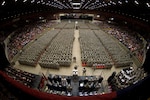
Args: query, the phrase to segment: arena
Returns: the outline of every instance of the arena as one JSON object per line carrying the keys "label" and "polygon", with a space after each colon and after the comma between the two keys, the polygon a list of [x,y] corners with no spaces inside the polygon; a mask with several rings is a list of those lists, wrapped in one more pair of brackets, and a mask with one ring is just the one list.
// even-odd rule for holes
{"label": "arena", "polygon": [[[124,100],[128,99],[139,100],[149,100],[149,93],[145,92],[150,88],[148,84],[150,83],[149,72],[150,70],[148,66],[150,65],[149,61],[149,41],[150,37],[149,32],[149,16],[148,14],[150,2],[146,2],[133,0],[132,1],[124,0],[119,1],[117,0],[67,0],[53,0],[55,1],[42,0],[4,1],[1,2],[1,29],[0,33],[1,37],[1,53],[0,74],[2,82],[0,82],[0,86],[2,90],[0,93],[1,100],[24,100],[28,99],[49,100],[60,99],[58,100],[68,99],[81,100],[85,99],[90,100]],[[127,7],[131,7],[132,11],[128,11]],[[10,5],[14,5],[15,7],[10,7]],[[135,10],[135,8],[139,10],[139,12]]]}

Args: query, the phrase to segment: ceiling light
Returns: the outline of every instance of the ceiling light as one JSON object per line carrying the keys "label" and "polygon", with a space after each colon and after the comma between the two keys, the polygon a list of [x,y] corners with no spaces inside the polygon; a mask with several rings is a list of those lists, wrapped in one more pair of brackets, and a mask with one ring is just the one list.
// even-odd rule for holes
{"label": "ceiling light", "polygon": [[22,1],[24,2],[28,1],[26,0]]}
{"label": "ceiling light", "polygon": [[39,1],[36,3],[39,4],[41,2]]}
{"label": "ceiling light", "polygon": [[117,5],[115,4],[117,3],[113,2],[114,5]]}
{"label": "ceiling light", "polygon": [[150,3],[146,3],[147,7],[150,7]]}
{"label": "ceiling light", "polygon": [[108,5],[111,5],[111,3],[108,3]]}
{"label": "ceiling light", "polygon": [[125,0],[126,3],[128,3],[128,0]]}
{"label": "ceiling light", "polygon": [[117,2],[120,4],[122,4],[122,2],[120,1]]}
{"label": "ceiling light", "polygon": [[6,2],[4,0],[1,5],[3,5],[1,6],[5,5]]}
{"label": "ceiling light", "polygon": [[98,19],[100,16],[101,15],[97,15]]}
{"label": "ceiling light", "polygon": [[80,9],[81,3],[72,3],[73,7],[73,9]]}
{"label": "ceiling light", "polygon": [[138,6],[139,2],[135,0],[135,2],[134,0],[135,4],[137,4]]}
{"label": "ceiling light", "polygon": [[42,4],[45,4],[45,2],[42,2]]}
{"label": "ceiling light", "polygon": [[32,3],[36,0],[32,0],[31,3]]}
{"label": "ceiling light", "polygon": [[113,21],[115,19],[113,17],[109,19]]}

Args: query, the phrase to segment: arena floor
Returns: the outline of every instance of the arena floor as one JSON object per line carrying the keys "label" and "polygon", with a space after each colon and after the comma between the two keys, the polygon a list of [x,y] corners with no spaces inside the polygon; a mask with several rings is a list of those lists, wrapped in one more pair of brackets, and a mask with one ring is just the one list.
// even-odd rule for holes
{"label": "arena floor", "polygon": [[[14,67],[28,72],[36,74],[43,74],[47,76],[49,74],[65,75],[72,75],[72,71],[75,65],[79,66],[78,67],[78,72],[79,76],[82,76],[83,73],[82,72],[83,66],[82,68],[81,61],[80,46],[78,39],[79,35],[79,30],[74,30],[74,35],[75,39],[73,45],[72,57],[76,57],[76,62],[73,62],[73,60],[70,67],[61,67],[58,69],[53,69],[45,68],[41,67],[38,63],[36,67],[33,67],[19,64],[18,60],[17,62],[16,60]],[[108,78],[114,71],[118,73],[122,68],[123,67],[115,68],[114,66],[110,69],[94,69],[90,67],[86,67],[86,75],[101,75],[104,79],[105,80],[109,79]],[[136,66],[133,62],[133,67],[137,67]],[[50,31],[50,29],[49,29],[45,31]]]}

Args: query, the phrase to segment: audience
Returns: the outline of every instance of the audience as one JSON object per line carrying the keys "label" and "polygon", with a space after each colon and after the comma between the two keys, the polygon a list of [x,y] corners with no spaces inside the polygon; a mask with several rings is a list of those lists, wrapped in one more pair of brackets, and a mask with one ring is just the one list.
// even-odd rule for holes
{"label": "audience", "polygon": [[145,77],[145,73],[143,68],[140,68],[140,67],[136,69],[132,67],[128,67],[123,69],[117,74],[114,74],[113,77],[109,78],[108,81],[109,85],[112,87],[113,91],[114,91],[125,88],[131,85],[136,83],[141,80]]}
{"label": "audience", "polygon": [[117,39],[129,49],[131,53],[133,53],[139,60],[140,61],[142,62],[143,60],[144,54],[143,49],[144,43],[144,39],[136,32],[134,32],[129,29],[125,27],[126,28],[121,28],[121,27],[110,24],[104,23],[99,23],[99,25],[101,28],[103,30],[109,34],[113,36]]}
{"label": "audience", "polygon": [[[100,76],[77,76],[80,78],[76,81],[73,81],[73,77],[71,76],[59,75],[49,74],[49,76],[45,78],[47,80],[42,80],[41,78],[42,85],[42,87],[40,83],[38,89],[43,91],[49,93],[56,94],[60,95],[73,96],[73,85],[77,82],[79,83],[78,94],[80,96],[87,96],[100,94],[105,91],[102,89],[104,88],[103,85],[102,80],[103,82],[103,78],[100,74]],[[131,85],[136,83],[141,80],[145,77],[145,74],[144,69],[140,68],[140,67],[136,69],[132,67],[127,67],[123,69],[118,73],[114,72],[113,73],[111,76],[112,77],[108,79],[108,83],[112,90],[110,91],[115,91],[121,89],[123,89]],[[7,67],[5,70],[7,74],[15,80],[25,85],[30,88],[33,88],[33,83],[35,83],[35,75],[21,70],[13,67]],[[45,87],[45,90],[44,91],[43,90]]]}
{"label": "audience", "polygon": [[[75,92],[79,93],[76,95],[81,96],[87,96],[101,94],[102,90],[102,85],[103,87],[102,83],[103,77],[101,76],[78,76],[78,80],[76,81],[74,81],[73,76],[59,75],[49,74],[46,81],[44,92],[55,94],[69,96],[75,96],[74,92]],[[80,85],[76,87],[75,84],[79,83],[78,84]],[[76,89],[77,88],[79,89]]]}
{"label": "audience", "polygon": [[19,69],[17,69],[13,67],[7,67],[5,70],[8,75],[9,76],[13,78],[15,80],[21,83],[22,83],[28,87],[32,88],[32,86],[35,80],[35,75],[21,70]]}
{"label": "audience", "polygon": [[[8,53],[10,61],[26,44],[35,39],[40,34],[41,34],[45,27],[46,28],[51,28],[51,26],[55,23],[49,22],[45,23],[31,26],[27,26],[14,32],[11,37],[8,44]],[[101,26],[105,32],[106,31],[109,34],[113,36],[117,39],[123,44],[133,53],[140,59],[142,60],[143,58],[143,41],[142,37],[135,35],[136,33],[126,28],[127,29],[122,29],[116,26],[105,24],[103,22],[103,26]],[[134,69],[133,67],[123,68],[117,75],[115,71],[108,81],[109,85],[111,86],[113,90],[117,90],[125,88],[133,84],[134,84],[144,78],[144,70],[141,68]],[[71,84],[71,76],[56,75],[52,75],[50,74],[46,83],[46,92],[49,93],[57,94],[61,95],[72,96],[72,92],[73,88]],[[103,79],[102,75],[97,78],[96,78],[92,76],[88,77],[89,76],[84,76],[84,78],[79,79],[79,96],[97,95],[100,88],[103,80]],[[6,67],[6,73],[15,80],[27,86],[32,88],[33,82],[35,78],[35,75],[12,67],[8,67],[7,69]],[[73,75],[77,75],[78,77],[78,73],[77,66],[75,66],[73,70]],[[41,88],[43,87],[38,87]]]}
{"label": "audience", "polygon": [[71,80],[72,79],[66,76],[60,75],[55,75],[49,74],[47,84],[45,85],[49,88],[46,88],[46,92],[55,94],[64,95],[71,96],[72,94],[71,95],[72,87],[70,83]]}
{"label": "audience", "polygon": [[42,34],[42,31],[46,28],[47,28],[51,27],[54,23],[53,21],[52,24],[50,20],[49,22],[45,23],[40,23],[42,24],[38,23],[34,24],[35,25],[26,26],[17,30],[13,33],[12,32],[10,39],[9,37],[9,42],[7,48],[8,46],[8,56],[11,61],[15,55],[27,44],[31,41],[35,39],[36,39],[36,37],[40,34]]}

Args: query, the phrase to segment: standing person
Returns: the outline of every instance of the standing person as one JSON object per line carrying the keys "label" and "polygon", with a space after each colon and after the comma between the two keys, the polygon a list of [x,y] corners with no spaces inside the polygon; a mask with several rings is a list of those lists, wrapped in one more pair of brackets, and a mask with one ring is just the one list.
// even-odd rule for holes
{"label": "standing person", "polygon": [[73,62],[76,63],[76,57],[73,57]]}
{"label": "standing person", "polygon": [[73,70],[73,75],[77,75],[78,77],[78,74],[77,65],[76,65]]}
{"label": "standing person", "polygon": [[83,71],[83,75],[86,75],[86,70],[84,66]]}
{"label": "standing person", "polygon": [[103,79],[104,78],[100,75],[98,79],[98,83],[101,83]]}
{"label": "standing person", "polygon": [[73,80],[76,81],[78,80],[78,74],[77,65],[76,65],[73,70]]}

